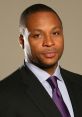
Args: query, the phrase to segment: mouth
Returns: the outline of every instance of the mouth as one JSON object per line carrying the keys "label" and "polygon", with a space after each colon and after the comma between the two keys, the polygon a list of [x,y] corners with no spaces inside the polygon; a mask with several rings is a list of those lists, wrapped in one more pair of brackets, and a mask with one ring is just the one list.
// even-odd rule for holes
{"label": "mouth", "polygon": [[52,51],[50,52],[45,52],[43,53],[44,57],[48,58],[52,58],[56,56],[57,53]]}

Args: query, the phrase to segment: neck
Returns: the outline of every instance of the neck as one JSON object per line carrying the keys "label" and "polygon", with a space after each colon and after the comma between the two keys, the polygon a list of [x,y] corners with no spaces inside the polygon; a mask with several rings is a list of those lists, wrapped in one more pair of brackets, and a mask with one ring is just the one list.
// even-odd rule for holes
{"label": "neck", "polygon": [[35,62],[31,61],[31,63],[38,67],[42,69],[51,75],[53,75],[53,74],[56,69],[58,65],[58,63],[51,65],[47,65],[39,64]]}
{"label": "neck", "polygon": [[49,68],[44,68],[43,70],[50,74],[50,75],[54,75],[53,74],[56,69],[58,64],[57,64],[53,66],[52,66]]}

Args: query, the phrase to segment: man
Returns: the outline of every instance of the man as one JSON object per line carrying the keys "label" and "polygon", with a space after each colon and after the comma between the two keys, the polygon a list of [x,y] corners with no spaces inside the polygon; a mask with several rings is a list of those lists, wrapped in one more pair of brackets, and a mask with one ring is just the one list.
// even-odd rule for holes
{"label": "man", "polygon": [[[58,62],[63,52],[64,46],[64,42],[63,29],[62,22],[60,18],[56,12],[54,10],[47,6],[42,4],[35,4],[26,9],[21,15],[20,22],[20,29],[21,35],[20,33],[19,41],[21,46],[24,50],[25,58],[24,66],[23,66],[17,70],[5,79],[0,82],[0,117],[82,117],[82,100],[81,102],[82,96],[82,75],[79,75],[68,71],[60,67]],[[53,90],[51,85],[49,84],[48,79],[52,77],[58,80],[57,81],[55,86],[55,92],[56,92],[56,84],[57,86],[59,93],[60,97],[61,95],[62,104],[64,104],[66,109],[65,114],[62,114],[61,109],[63,112],[63,106],[56,104],[57,101],[54,101],[54,99],[52,99],[53,95]],[[69,115],[65,115],[67,110],[68,114]],[[55,95],[55,100],[56,98],[56,94]]]}

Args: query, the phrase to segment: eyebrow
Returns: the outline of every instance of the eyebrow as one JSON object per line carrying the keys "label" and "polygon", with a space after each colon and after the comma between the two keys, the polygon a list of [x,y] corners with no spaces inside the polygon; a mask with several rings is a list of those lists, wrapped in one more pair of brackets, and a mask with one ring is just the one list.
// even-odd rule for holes
{"label": "eyebrow", "polygon": [[63,29],[62,26],[55,26],[57,27],[53,27],[52,30],[61,29]]}
{"label": "eyebrow", "polygon": [[[53,27],[52,30],[60,29],[64,29],[60,26],[55,26],[57,27]],[[37,32],[35,31],[41,32],[42,30],[43,29],[36,28],[31,31]]]}
{"label": "eyebrow", "polygon": [[[63,30],[63,27],[61,26],[53,26],[51,30],[57,30],[58,29]],[[38,28],[34,28],[31,32],[42,32],[43,30]]]}

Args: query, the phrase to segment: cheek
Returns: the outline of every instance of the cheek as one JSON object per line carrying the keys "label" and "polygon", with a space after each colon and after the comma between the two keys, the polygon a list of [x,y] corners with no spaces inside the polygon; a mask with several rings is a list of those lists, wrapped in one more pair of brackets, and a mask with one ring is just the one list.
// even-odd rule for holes
{"label": "cheek", "polygon": [[38,55],[40,50],[40,47],[36,44],[32,44],[30,45],[31,49],[31,53],[33,57]]}
{"label": "cheek", "polygon": [[64,39],[62,39],[61,44],[61,48],[64,49]]}
{"label": "cheek", "polygon": [[59,49],[63,49],[64,47],[64,41],[65,40],[61,39],[57,41],[56,44],[57,48]]}
{"label": "cheek", "polygon": [[32,53],[38,53],[41,49],[42,45],[41,42],[30,40],[29,42]]}

